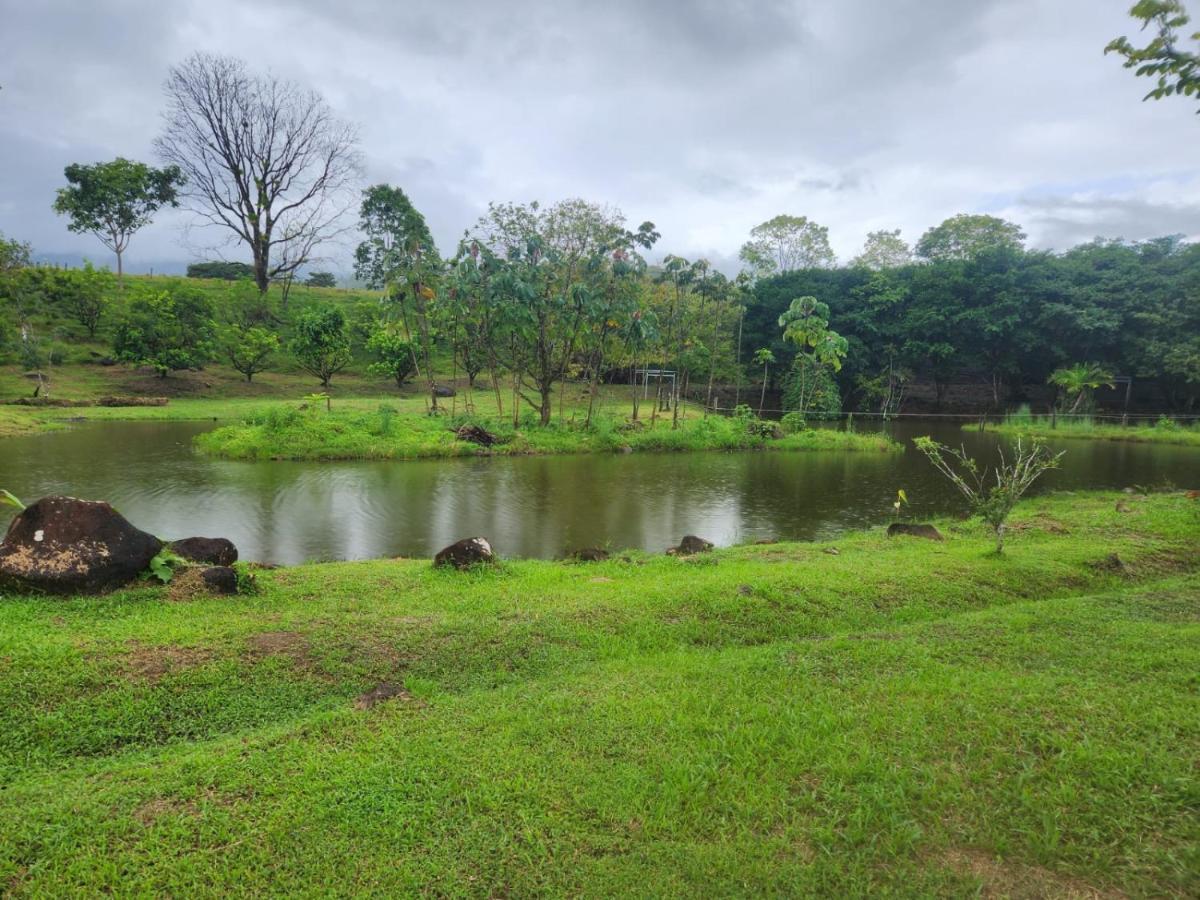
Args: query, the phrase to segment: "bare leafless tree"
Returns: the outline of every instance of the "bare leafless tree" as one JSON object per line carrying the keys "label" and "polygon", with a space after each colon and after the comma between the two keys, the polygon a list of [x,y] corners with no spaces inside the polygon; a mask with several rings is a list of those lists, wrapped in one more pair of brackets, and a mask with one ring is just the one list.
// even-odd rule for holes
{"label": "bare leafless tree", "polygon": [[356,199],[352,190],[360,170],[357,130],[335,116],[320,94],[271,75],[252,75],[240,59],[199,53],[171,69],[164,88],[167,99],[164,130],[154,144],[160,157],[184,170],[188,183],[180,196],[205,223],[228,231],[251,249],[256,283],[264,293],[273,279],[291,276],[312,258],[318,246],[346,230],[344,215]]}

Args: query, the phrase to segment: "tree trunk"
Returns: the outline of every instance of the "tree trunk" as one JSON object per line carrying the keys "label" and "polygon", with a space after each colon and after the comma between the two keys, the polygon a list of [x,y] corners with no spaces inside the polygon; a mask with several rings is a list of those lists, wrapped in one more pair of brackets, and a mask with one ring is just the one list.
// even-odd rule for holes
{"label": "tree trunk", "polygon": [[636,376],[637,368],[636,354],[631,359],[630,378],[630,382],[633,388],[632,395],[632,421],[638,421],[639,411],[639,387]]}
{"label": "tree trunk", "polygon": [[743,372],[741,368],[742,336],[745,307],[741,306],[739,310],[737,342],[735,362],[736,371],[735,394],[735,400],[734,407],[740,406],[740,391]]}
{"label": "tree trunk", "polygon": [[268,258],[265,252],[256,244],[254,256],[254,279],[259,291],[260,295],[266,295],[268,291],[270,282],[268,272]]}
{"label": "tree trunk", "polygon": [[759,417],[761,418],[765,403],[765,396],[769,381],[768,373],[769,369],[768,365],[764,365],[764,375],[762,388],[760,396],[760,402],[758,412]]}
{"label": "tree trunk", "polygon": [[[123,291],[124,286],[123,277],[123,254],[121,250],[117,248],[116,253],[117,267],[118,285],[119,289]],[[94,337],[94,328],[90,331]]]}

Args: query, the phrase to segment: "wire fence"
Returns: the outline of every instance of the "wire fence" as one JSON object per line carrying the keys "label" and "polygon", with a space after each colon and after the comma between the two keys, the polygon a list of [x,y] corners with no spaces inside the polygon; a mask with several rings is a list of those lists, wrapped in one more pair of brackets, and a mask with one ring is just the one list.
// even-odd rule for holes
{"label": "wire fence", "polygon": [[[1050,411],[1039,413],[996,410],[984,412],[896,412],[888,413],[861,411],[853,411],[837,413],[823,413],[813,418],[828,420],[861,419],[879,419],[885,421],[909,419],[916,420],[940,419],[971,422],[1004,422],[1016,417],[1018,421],[1023,420],[1082,422],[1135,425],[1140,424],[1152,424],[1165,418],[1178,422],[1200,422],[1200,413],[1181,413],[1169,411],[1118,413],[1057,413]],[[795,411],[765,407],[760,410],[755,404],[739,404],[747,406],[758,415],[782,415]],[[713,414],[734,415],[737,406],[726,407],[719,405],[705,407],[702,403],[700,407]]]}

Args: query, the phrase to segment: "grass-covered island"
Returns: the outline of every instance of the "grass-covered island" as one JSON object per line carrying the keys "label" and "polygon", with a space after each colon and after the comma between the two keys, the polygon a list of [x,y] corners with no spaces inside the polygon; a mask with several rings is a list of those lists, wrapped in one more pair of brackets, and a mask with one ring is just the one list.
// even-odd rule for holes
{"label": "grass-covered island", "polygon": [[1073,439],[1122,441],[1200,447],[1200,425],[1190,425],[1165,417],[1152,424],[1128,425],[1098,423],[1089,418],[1075,420],[1067,418],[1035,417],[1017,414],[1008,417],[1002,422],[985,424],[985,430],[1013,437],[1029,437],[1045,440]]}
{"label": "grass-covered island", "polygon": [[858,532],[831,543],[735,547],[687,558],[633,554],[597,564],[514,561],[471,573],[435,570],[426,559],[323,564],[259,571],[257,593],[219,599],[148,585],[97,598],[0,598],[0,885],[7,896],[240,894],[526,896],[792,895],[1193,896],[1200,892],[1200,702],[1200,503],[1178,494],[1067,494],[1026,500],[1014,515],[1004,556],[977,522],[940,522],[944,543]]}
{"label": "grass-covered island", "polygon": [[[901,451],[902,446],[885,435],[824,428],[804,428],[794,431],[748,416],[694,415],[673,428],[669,415],[652,424],[647,416],[635,422],[608,415],[596,418],[589,427],[570,421],[543,426],[531,422],[515,429],[510,422],[494,417],[431,416],[401,411],[386,402],[375,409],[328,410],[316,402],[300,409],[295,405],[280,405],[254,412],[237,423],[223,426],[196,438],[201,450],[232,459],[395,459],[489,455],[557,454],[601,452],[777,449],[782,450]],[[465,438],[478,428],[487,432],[483,443]]]}

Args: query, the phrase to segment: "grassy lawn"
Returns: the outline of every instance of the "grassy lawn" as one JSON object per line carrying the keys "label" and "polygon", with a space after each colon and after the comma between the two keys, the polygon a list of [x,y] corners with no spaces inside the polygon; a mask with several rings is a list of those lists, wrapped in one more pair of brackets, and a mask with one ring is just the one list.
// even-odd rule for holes
{"label": "grassy lawn", "polygon": [[1015,437],[1025,436],[1043,439],[1086,439],[1168,444],[1200,447],[1200,426],[1174,423],[1168,426],[1157,425],[1128,426],[1096,424],[1089,420],[1076,421],[1065,419],[1060,420],[1052,427],[1050,419],[1036,418],[1030,420],[1000,423],[987,423],[986,430]]}
{"label": "grassy lawn", "polygon": [[435,572],[424,559],[312,565],[260,572],[258,594],[221,599],[190,596],[183,586],[139,588],[101,598],[0,601],[0,885],[13,896],[105,893],[187,895],[228,893],[655,896],[752,894],[1022,896],[1196,895],[1200,890],[1200,574],[1200,504],[1178,495],[1059,495],[1026,501],[1016,515],[1008,553],[998,559],[977,523],[944,522],[945,544],[864,532],[827,543],[737,547],[689,559],[636,555],[592,565],[510,560],[494,572]]}

